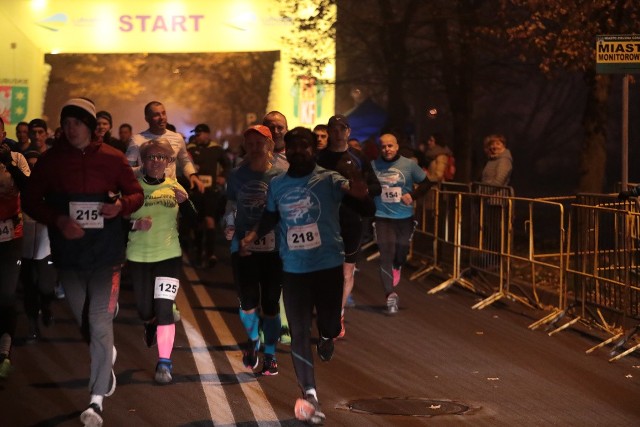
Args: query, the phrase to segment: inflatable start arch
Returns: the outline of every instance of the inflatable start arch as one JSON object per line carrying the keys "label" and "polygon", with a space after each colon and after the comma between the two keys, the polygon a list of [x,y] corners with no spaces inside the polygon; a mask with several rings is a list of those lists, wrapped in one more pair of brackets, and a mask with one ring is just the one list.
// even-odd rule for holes
{"label": "inflatable start arch", "polygon": [[[289,20],[281,17],[277,0],[178,0],[174,1],[142,0],[79,1],[75,0],[3,0],[0,12],[0,115],[8,126],[22,120],[42,116],[50,68],[45,62],[45,54],[70,53],[175,53],[280,51],[280,60],[274,70],[267,110],[276,109],[281,111],[289,118],[289,126],[302,125],[308,126],[328,120],[334,109],[333,87],[319,88],[291,76],[288,47],[282,41],[283,36],[292,37],[293,27]],[[331,66],[322,78],[331,81],[335,80]]]}

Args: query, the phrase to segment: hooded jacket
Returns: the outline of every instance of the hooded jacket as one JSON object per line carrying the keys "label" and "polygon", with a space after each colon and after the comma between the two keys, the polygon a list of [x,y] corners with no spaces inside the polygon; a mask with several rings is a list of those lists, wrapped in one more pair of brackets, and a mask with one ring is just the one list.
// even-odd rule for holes
{"label": "hooded jacket", "polygon": [[70,215],[70,202],[92,202],[113,203],[114,195],[119,193],[122,209],[120,215],[128,216],[143,204],[143,191],[125,157],[120,151],[106,144],[93,141],[83,150],[74,147],[63,139],[40,157],[33,170],[25,191],[22,193],[23,210],[35,220],[48,226],[53,261],[59,269],[86,270],[119,264],[124,261],[124,243],[123,229],[120,216],[104,220],[103,228],[85,228],[85,234],[82,238],[70,240],[66,239],[56,225],[57,218],[64,215]]}

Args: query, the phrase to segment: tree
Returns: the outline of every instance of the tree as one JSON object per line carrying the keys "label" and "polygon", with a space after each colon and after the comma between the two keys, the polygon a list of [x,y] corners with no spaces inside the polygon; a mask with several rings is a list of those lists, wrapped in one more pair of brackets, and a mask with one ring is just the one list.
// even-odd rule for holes
{"label": "tree", "polygon": [[[76,55],[48,55],[46,59],[53,67],[44,111],[50,112],[49,117],[55,117],[64,101],[73,96],[85,96],[91,98],[99,108],[127,117],[142,118],[142,106],[152,100],[174,105],[187,112],[187,120],[192,123],[204,122],[224,135],[228,133],[239,133],[247,127],[246,114],[251,113],[260,114],[265,112],[274,62],[279,58],[279,52],[251,52],[245,53],[152,54]],[[169,111],[170,119],[175,112]]]}
{"label": "tree", "polygon": [[[308,0],[303,5],[308,14],[301,18],[296,13],[300,11],[297,0],[281,0],[284,16],[292,20],[297,32],[321,39],[335,37],[337,70],[336,77],[337,110],[346,110],[343,99],[348,99],[351,87],[357,86],[386,108],[389,114],[387,128],[402,132],[415,125],[417,121],[424,120],[425,100],[415,99],[427,93],[439,92],[444,94],[451,117],[450,129],[458,167],[457,180],[471,180],[472,132],[475,99],[479,84],[479,69],[492,62],[491,54],[502,52],[496,47],[492,50],[485,47],[496,45],[495,37],[488,41],[487,33],[478,31],[493,22],[495,2],[471,0],[438,1],[406,0],[362,0],[357,2],[332,0]],[[289,41],[297,48],[295,75],[313,75],[326,63],[331,52],[305,51],[297,39],[293,38]],[[320,25],[320,21],[337,18],[336,26]],[[337,7],[337,14],[328,13],[333,7]],[[315,7],[316,13],[308,13]]]}
{"label": "tree", "polygon": [[578,191],[587,192],[602,192],[606,166],[606,126],[608,119],[607,103],[612,85],[610,75],[600,75],[595,73],[595,36],[606,34],[626,34],[639,32],[640,5],[637,1],[627,0],[606,0],[586,1],[564,0],[543,1],[535,0],[503,0],[500,15],[507,25],[490,31],[495,35],[516,43],[522,61],[533,60],[537,62],[541,71],[552,78],[562,72],[581,72],[588,89],[588,94],[584,108],[582,122],[584,130],[584,139],[581,153]]}

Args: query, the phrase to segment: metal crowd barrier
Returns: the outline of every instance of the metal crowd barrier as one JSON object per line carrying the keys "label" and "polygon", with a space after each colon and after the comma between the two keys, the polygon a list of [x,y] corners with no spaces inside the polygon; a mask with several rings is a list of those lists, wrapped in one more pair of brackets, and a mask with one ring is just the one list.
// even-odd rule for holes
{"label": "metal crowd barrier", "polygon": [[[575,316],[570,325],[580,320],[611,334],[610,338],[586,351],[590,353],[603,346],[617,341],[610,360],[614,361],[640,348],[640,343],[623,352],[619,352],[625,343],[637,335],[640,318],[640,271],[639,267],[640,247],[640,211],[637,201],[620,201],[613,195],[589,194],[580,194],[572,207],[570,250],[570,261],[568,265],[567,272],[573,284],[572,291],[575,301]],[[632,322],[636,323],[625,336],[625,329]]]}
{"label": "metal crowd barrier", "polygon": [[[484,296],[473,308],[482,309],[503,298],[550,312],[528,327],[533,330],[544,325],[552,336],[580,321],[611,334],[609,339],[589,349],[588,353],[617,340],[613,361],[639,348],[638,344],[625,351],[621,351],[625,343],[640,334],[640,206],[636,200],[625,202],[618,201],[615,195],[581,194],[577,196],[535,199],[514,197],[512,188],[473,184],[445,183],[434,189],[430,199],[418,204],[417,215],[419,222],[412,254],[423,264],[410,278],[414,280],[438,270],[449,278],[429,290],[430,295],[457,285]],[[558,328],[559,320],[571,319]],[[628,330],[630,321],[637,325]]]}

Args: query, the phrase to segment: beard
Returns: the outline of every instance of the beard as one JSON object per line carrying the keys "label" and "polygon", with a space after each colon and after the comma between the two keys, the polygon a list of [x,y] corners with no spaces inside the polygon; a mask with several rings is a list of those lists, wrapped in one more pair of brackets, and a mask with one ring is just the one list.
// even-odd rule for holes
{"label": "beard", "polygon": [[312,172],[316,165],[315,159],[313,157],[309,157],[302,154],[293,154],[288,157],[289,165],[288,173],[292,176],[297,177],[303,176],[307,175]]}

